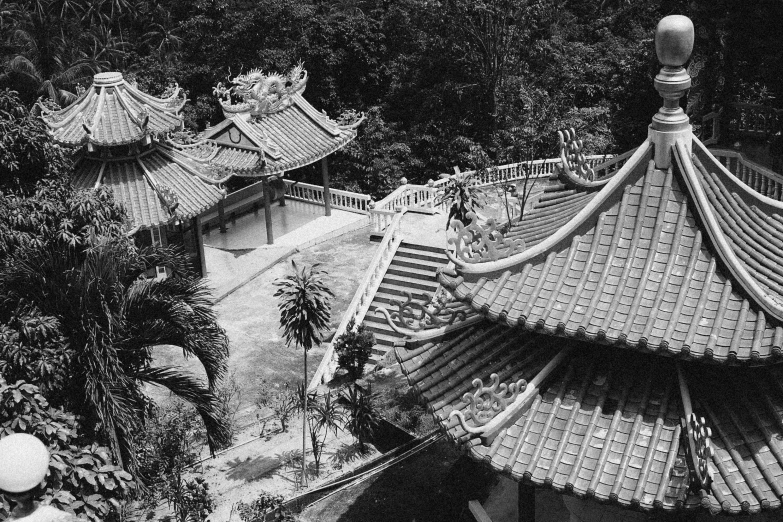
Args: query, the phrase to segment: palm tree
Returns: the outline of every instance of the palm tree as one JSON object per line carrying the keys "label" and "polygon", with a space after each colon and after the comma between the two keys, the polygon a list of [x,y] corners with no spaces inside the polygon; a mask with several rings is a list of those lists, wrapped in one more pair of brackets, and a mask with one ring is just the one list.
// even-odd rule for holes
{"label": "palm tree", "polygon": [[[69,384],[55,400],[84,417],[86,424],[107,440],[120,464],[129,471],[137,469],[133,435],[140,426],[150,402],[143,390],[144,385],[162,386],[195,407],[205,424],[207,441],[212,451],[230,442],[230,432],[214,389],[227,370],[228,338],[216,321],[206,284],[190,274],[186,255],[179,250],[153,247],[139,250],[128,239],[97,237],[83,252],[64,241],[51,241],[20,247],[0,270],[0,303],[6,315],[54,317],[72,355],[68,372]],[[203,364],[208,384],[175,368],[152,366],[152,349],[164,345],[181,348],[186,357],[194,356]],[[168,266],[173,276],[163,280],[145,278],[144,273],[154,266]]]}
{"label": "palm tree", "polygon": [[10,42],[13,52],[0,75],[0,84],[5,84],[21,92],[33,92],[49,98],[61,106],[66,106],[77,98],[70,89],[89,80],[93,74],[99,70],[99,64],[92,60],[81,50],[85,43],[81,28],[78,23],[78,6],[73,2],[45,2],[37,1],[32,9],[25,9],[20,16],[16,17],[13,29],[10,33]]}
{"label": "palm tree", "polygon": [[[320,345],[322,332],[328,328],[331,312],[330,298],[334,297],[333,293],[326,285],[323,278],[327,273],[317,268],[320,264],[315,264],[311,267],[303,266],[300,270],[292,259],[293,273],[275,281],[278,288],[274,294],[278,299],[278,308],[280,312],[280,324],[283,329],[286,342],[289,347],[293,344],[297,347],[303,349],[304,387],[307,382],[307,352],[315,345]],[[307,404],[307,393],[303,393],[302,484],[306,486],[306,468]]]}

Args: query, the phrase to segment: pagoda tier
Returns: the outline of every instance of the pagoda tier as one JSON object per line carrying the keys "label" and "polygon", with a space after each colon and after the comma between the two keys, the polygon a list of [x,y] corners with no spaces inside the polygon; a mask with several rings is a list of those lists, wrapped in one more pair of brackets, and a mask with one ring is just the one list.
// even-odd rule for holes
{"label": "pagoda tier", "polygon": [[153,228],[196,217],[213,206],[226,195],[212,180],[206,177],[186,159],[159,145],[155,144],[145,151],[131,156],[112,158],[82,157],[76,165],[76,173],[72,181],[75,187],[85,189],[103,186],[111,188],[116,199],[126,209],[131,228],[136,229]]}
{"label": "pagoda tier", "polygon": [[[783,494],[783,370],[779,365],[766,368],[740,368],[687,364],[645,353],[626,358],[620,349],[595,346],[584,342],[559,339],[484,320],[480,325],[459,329],[429,341],[411,341],[396,353],[406,377],[451,439],[467,446],[472,456],[519,481],[550,487],[557,491],[643,510],[675,510],[705,507],[712,512],[751,513],[780,507]],[[677,365],[694,401],[694,411],[712,430],[711,446],[713,453],[707,464],[712,479],[709,488],[701,489],[690,474],[687,437],[682,425],[685,411]],[[489,421],[476,422],[471,410],[480,411],[480,400],[490,405],[509,383],[519,383],[518,396],[506,393],[507,404]],[[493,373],[502,385],[491,391]]]}
{"label": "pagoda tier", "polygon": [[137,142],[149,136],[162,135],[182,128],[182,118],[179,113],[186,101],[181,89],[176,87],[172,95],[164,99],[157,98],[142,92],[126,81],[121,73],[116,72],[96,73],[92,85],[71,105],[61,110],[51,111],[42,106],[42,116],[57,143],[67,146],[80,146],[88,143],[97,146],[111,146],[124,145]]}
{"label": "pagoda tier", "polygon": [[714,513],[752,513],[781,507],[783,486],[783,364],[783,318],[783,205],[754,191],[730,174],[694,136],[679,101],[691,84],[684,67],[693,46],[693,24],[683,16],[668,16],[659,23],[655,46],[663,67],[654,82],[665,103],[653,119],[646,142],[622,158],[625,163],[615,174],[601,176],[584,167],[579,144],[565,142],[561,168],[518,223],[506,228],[505,236],[494,222],[452,223],[450,262],[440,274],[441,283],[483,318],[467,317],[429,333],[411,332],[395,353],[408,379],[448,434],[498,471],[517,480],[634,509],[672,510],[703,507]]}
{"label": "pagoda tier", "polygon": [[[216,89],[226,119],[218,125],[209,128],[202,133],[203,138],[213,140],[222,145],[263,152],[265,166],[260,176],[278,176],[287,171],[308,165],[324,158],[342,148],[356,137],[358,125],[363,121],[363,116],[357,115],[350,122],[339,123],[329,118],[325,113],[317,111],[302,95],[307,81],[307,72],[300,65],[284,76],[273,74],[263,74],[259,69],[232,79],[233,87],[226,89],[220,84]],[[232,97],[242,100],[232,104]]]}
{"label": "pagoda tier", "polygon": [[[783,205],[747,188],[735,178],[694,137],[692,154],[675,153],[677,160],[668,170],[657,169],[652,158],[653,143],[644,143],[615,176],[587,189],[569,183],[562,176],[547,189],[519,224],[511,228],[493,261],[488,255],[474,262],[465,251],[473,249],[473,231],[488,235],[476,222],[466,228],[457,222],[457,255],[450,254],[457,275],[444,275],[442,282],[490,319],[544,333],[721,362],[742,361],[756,363],[775,361],[783,354],[783,327],[780,304],[783,300]],[[516,248],[518,252],[502,257]]]}

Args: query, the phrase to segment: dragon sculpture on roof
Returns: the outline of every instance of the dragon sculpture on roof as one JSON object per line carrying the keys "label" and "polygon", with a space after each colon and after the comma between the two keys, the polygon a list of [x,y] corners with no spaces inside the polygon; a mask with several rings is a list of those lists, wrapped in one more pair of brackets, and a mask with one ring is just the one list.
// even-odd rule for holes
{"label": "dragon sculpture on roof", "polygon": [[[249,112],[251,116],[259,118],[265,115],[279,111],[290,105],[292,96],[303,91],[307,83],[308,75],[301,62],[286,74],[273,73],[264,73],[260,68],[253,69],[245,74],[241,74],[230,80],[232,87],[227,87],[220,83],[213,90],[214,94],[219,98],[224,110],[231,112]],[[237,103],[232,103],[232,96],[241,100]]]}

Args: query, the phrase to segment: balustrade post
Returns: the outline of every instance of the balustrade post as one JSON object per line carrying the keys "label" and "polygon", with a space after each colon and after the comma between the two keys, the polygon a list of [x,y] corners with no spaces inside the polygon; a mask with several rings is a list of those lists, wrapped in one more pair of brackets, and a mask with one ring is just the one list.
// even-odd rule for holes
{"label": "balustrade post", "polygon": [[331,216],[331,200],[329,186],[329,181],[328,162],[325,156],[321,161],[321,166],[323,182],[323,196],[326,216]]}

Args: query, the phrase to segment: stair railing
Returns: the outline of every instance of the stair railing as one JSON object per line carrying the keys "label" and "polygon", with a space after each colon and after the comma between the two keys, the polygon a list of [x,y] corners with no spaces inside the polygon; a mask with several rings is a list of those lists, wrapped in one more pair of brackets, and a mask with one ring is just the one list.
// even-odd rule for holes
{"label": "stair railing", "polygon": [[363,280],[359,286],[334,335],[332,341],[327,347],[326,351],[307,389],[312,389],[331,380],[337,368],[337,359],[334,352],[334,341],[346,332],[348,323],[353,319],[357,325],[362,322],[394,256],[403,238],[401,223],[406,209],[401,208],[390,221],[383,238],[379,245],[375,255],[366,272]]}
{"label": "stair railing", "polygon": [[381,200],[370,205],[369,209],[370,221],[373,226],[373,232],[381,232],[389,225],[395,213],[400,209],[422,208],[433,209],[434,207],[435,195],[437,191],[432,185],[420,185],[410,184],[403,178],[403,184]]}

